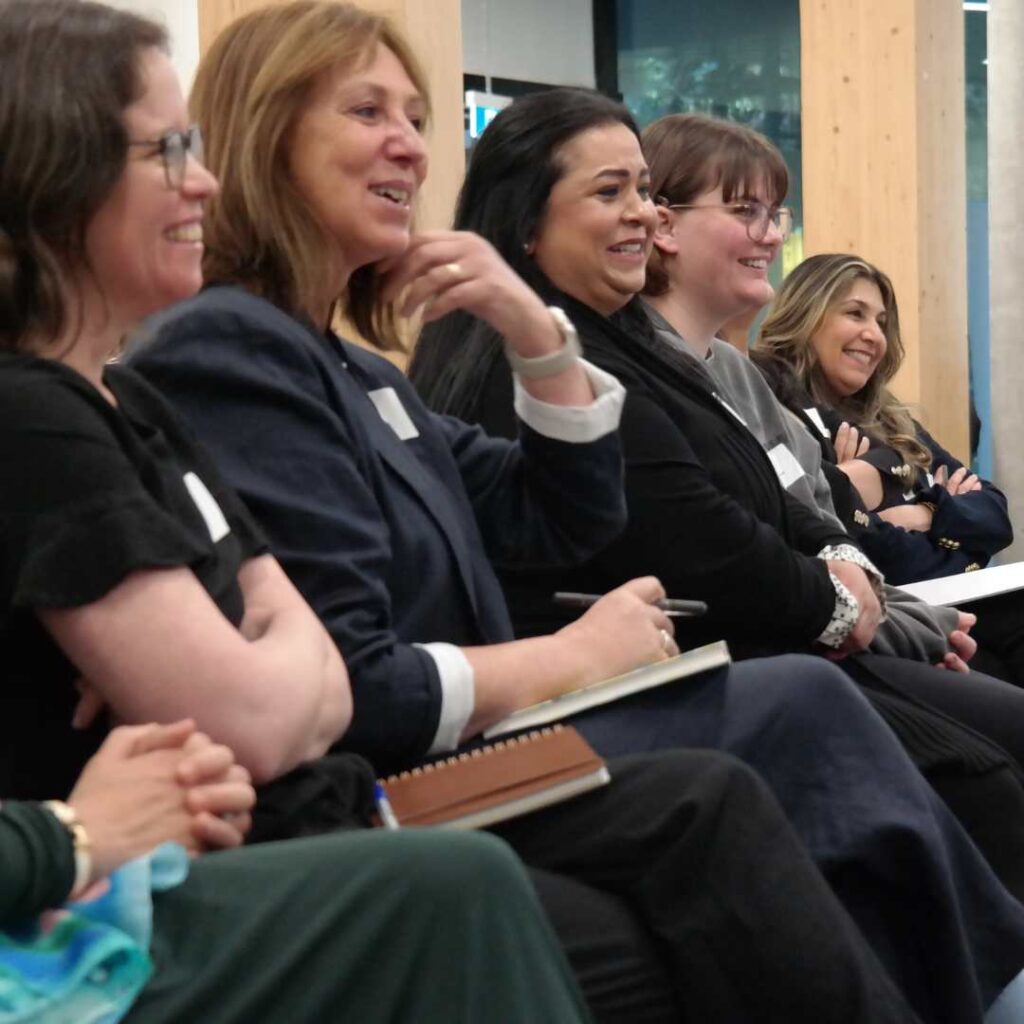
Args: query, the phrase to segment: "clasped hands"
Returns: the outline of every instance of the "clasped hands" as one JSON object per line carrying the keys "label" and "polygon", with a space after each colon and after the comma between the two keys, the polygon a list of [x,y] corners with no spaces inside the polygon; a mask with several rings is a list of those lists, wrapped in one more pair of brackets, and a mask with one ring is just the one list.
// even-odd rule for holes
{"label": "clasped hands", "polygon": [[74,808],[90,839],[93,882],[127,862],[168,841],[179,842],[193,855],[209,849],[239,846],[251,824],[250,814],[256,799],[248,771],[236,762],[232,750],[199,732],[191,719],[167,725],[124,726],[113,729],[95,755],[86,764],[67,802]]}

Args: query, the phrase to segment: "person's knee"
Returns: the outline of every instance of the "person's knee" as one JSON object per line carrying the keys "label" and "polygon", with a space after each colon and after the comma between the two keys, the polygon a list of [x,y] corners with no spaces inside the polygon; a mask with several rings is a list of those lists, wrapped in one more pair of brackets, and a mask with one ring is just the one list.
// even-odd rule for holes
{"label": "person's knee", "polygon": [[522,864],[508,845],[499,838],[484,832],[465,832],[437,829],[404,831],[392,837],[403,845],[400,854],[407,876],[417,889],[439,900],[477,898],[490,891],[509,893],[519,889],[526,899],[531,897],[532,891]]}
{"label": "person's knee", "polygon": [[852,680],[838,667],[822,657],[793,654],[770,659],[763,664],[773,683],[785,685],[787,698],[786,707],[790,713],[806,719],[826,718],[833,719],[846,715],[856,720],[867,714],[874,715],[869,703]]}
{"label": "person's knee", "polygon": [[[745,809],[761,803],[775,803],[770,789],[755,770],[731,754],[722,751],[703,749],[672,749],[651,755],[622,759],[621,763],[628,766],[628,797],[637,814],[655,822],[663,815],[671,816],[680,810],[691,821],[694,814],[715,816],[743,814]],[[618,778],[619,761],[613,764],[613,777]]]}

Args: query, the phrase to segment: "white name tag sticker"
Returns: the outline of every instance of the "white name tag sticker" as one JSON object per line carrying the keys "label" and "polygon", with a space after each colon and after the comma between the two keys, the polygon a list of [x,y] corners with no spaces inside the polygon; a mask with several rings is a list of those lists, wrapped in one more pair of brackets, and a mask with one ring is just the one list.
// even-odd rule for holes
{"label": "white name tag sticker", "polygon": [[419,431],[411,419],[394,389],[390,387],[385,387],[368,392],[368,396],[381,417],[394,431],[400,440],[409,440],[419,436]]}
{"label": "white name tag sticker", "polygon": [[804,410],[805,413],[818,429],[824,438],[830,438],[829,432],[817,408],[813,407],[809,407]]}
{"label": "white name tag sticker", "polygon": [[769,458],[783,487],[787,489],[804,475],[804,470],[790,450],[785,444],[780,443],[767,452]]}
{"label": "white name tag sticker", "polygon": [[230,527],[219,505],[202,480],[194,472],[190,471],[183,475],[183,481],[191,497],[202,516],[209,532],[212,542],[216,543],[231,532]]}
{"label": "white name tag sticker", "polygon": [[723,407],[744,426],[748,426],[746,422],[737,410],[736,410],[717,393],[713,395]]}

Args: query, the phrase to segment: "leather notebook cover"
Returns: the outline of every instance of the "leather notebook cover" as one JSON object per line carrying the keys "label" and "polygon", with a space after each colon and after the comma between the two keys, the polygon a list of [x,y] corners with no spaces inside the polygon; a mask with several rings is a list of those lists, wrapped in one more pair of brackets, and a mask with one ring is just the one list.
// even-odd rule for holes
{"label": "leather notebook cover", "polygon": [[610,781],[605,763],[574,728],[560,724],[501,741],[380,780],[400,825],[445,825],[458,828],[478,828],[559,802]]}

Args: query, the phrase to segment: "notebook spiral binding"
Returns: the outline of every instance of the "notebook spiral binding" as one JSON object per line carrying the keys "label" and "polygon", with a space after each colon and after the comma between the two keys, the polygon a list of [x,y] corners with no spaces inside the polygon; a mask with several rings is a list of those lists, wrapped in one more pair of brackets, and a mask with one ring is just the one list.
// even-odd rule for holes
{"label": "notebook spiral binding", "polygon": [[487,756],[495,752],[523,745],[563,731],[565,727],[561,724],[554,724],[521,735],[498,741],[483,747],[475,748],[439,761],[420,766],[389,776],[382,780],[385,785],[395,783],[406,778],[429,774],[462,763]]}

